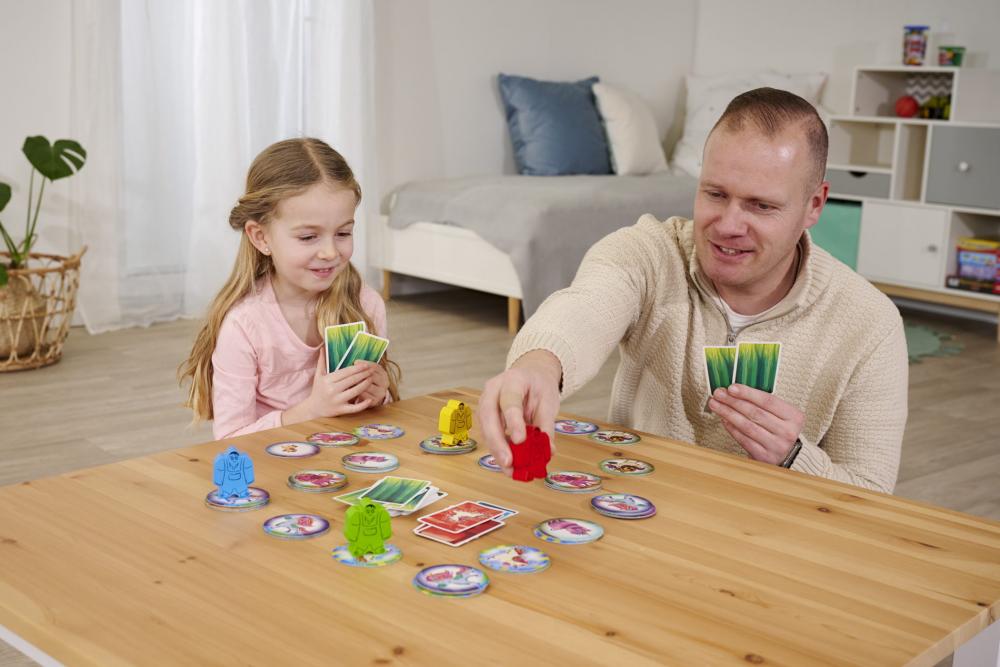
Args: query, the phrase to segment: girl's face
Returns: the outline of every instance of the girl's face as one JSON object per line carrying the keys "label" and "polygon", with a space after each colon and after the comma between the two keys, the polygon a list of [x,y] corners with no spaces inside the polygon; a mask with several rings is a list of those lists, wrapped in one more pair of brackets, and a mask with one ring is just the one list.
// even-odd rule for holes
{"label": "girl's face", "polygon": [[269,224],[261,226],[256,220],[246,223],[246,232],[257,249],[272,258],[277,279],[286,294],[311,298],[327,290],[338,274],[346,268],[353,252],[353,240],[354,216],[357,203],[354,191],[320,182],[300,194],[280,202]]}

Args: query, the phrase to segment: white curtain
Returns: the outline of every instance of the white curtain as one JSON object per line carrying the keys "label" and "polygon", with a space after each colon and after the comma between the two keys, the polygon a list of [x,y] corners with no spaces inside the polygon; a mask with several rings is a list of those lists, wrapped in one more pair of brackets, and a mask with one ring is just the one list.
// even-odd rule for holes
{"label": "white curtain", "polygon": [[[371,73],[372,65],[372,0],[73,0],[73,134],[88,150],[88,165],[72,180],[74,209],[71,215],[71,244],[90,246],[83,263],[78,310],[91,333],[183,317],[200,317],[231,269],[240,235],[228,226],[228,213],[242,192],[246,171],[254,156],[272,142],[289,137],[317,136],[344,153],[365,190],[375,191]],[[364,226],[359,225],[353,262],[369,278]],[[357,215],[361,222],[373,208],[369,197]]]}

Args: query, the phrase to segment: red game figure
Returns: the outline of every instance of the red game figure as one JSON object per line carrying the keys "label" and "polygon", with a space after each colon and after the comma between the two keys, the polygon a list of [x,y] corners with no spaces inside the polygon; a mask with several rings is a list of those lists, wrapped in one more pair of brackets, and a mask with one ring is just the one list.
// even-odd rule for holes
{"label": "red game figure", "polygon": [[546,465],[551,458],[551,449],[548,435],[535,426],[526,424],[526,437],[522,443],[515,444],[508,440],[512,454],[513,479],[520,481],[528,481],[546,477],[547,473]]}

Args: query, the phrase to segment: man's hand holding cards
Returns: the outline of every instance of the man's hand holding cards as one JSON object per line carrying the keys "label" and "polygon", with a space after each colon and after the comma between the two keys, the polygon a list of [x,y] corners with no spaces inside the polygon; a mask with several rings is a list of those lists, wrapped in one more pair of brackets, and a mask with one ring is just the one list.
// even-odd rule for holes
{"label": "man's hand holding cards", "polygon": [[[709,409],[720,417],[723,425],[733,438],[753,459],[777,465],[783,464],[794,448],[804,425],[804,415],[799,409],[773,394],[777,379],[781,347],[780,343],[742,343],[735,349],[735,359],[725,353],[725,348],[706,348],[705,355],[711,395],[708,404]],[[731,367],[734,373],[731,382],[726,384],[725,371]]]}

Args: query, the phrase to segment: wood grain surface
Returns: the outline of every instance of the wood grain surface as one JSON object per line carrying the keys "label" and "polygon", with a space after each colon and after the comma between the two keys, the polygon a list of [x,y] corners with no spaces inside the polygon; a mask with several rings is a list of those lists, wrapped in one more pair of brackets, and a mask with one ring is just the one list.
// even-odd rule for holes
{"label": "wood grain surface", "polygon": [[[640,494],[657,504],[657,516],[636,522],[600,517],[589,508],[590,495],[561,493],[483,470],[476,462],[486,449],[459,456],[433,456],[420,451],[418,441],[435,433],[438,412],[448,398],[463,398],[475,407],[478,392],[464,388],[415,398],[349,418],[327,419],[82,470],[0,489],[0,624],[57,660],[75,665],[168,664],[393,664],[408,665],[531,664],[618,665],[933,665],[996,619],[1000,606],[1000,523],[843,485],[644,434],[639,444],[609,448],[581,436],[557,436],[557,453],[548,469],[599,472],[597,463],[618,453],[652,462],[657,470],[647,478],[604,476],[604,490]],[[393,542],[405,552],[401,562],[382,568],[354,569],[335,562],[329,552],[343,540],[344,506],[331,500],[332,494],[307,494],[287,488],[285,481],[294,470],[321,467],[341,469],[341,455],[366,449],[397,453],[402,465],[394,474],[431,480],[450,494],[431,509],[468,499],[493,501],[519,510],[506,527],[456,549],[412,535],[417,515],[393,519]],[[410,581],[424,565],[455,562],[476,565],[479,551],[500,544],[529,544],[551,555],[552,567],[536,575],[491,572],[487,593],[467,600],[421,596]],[[259,511],[223,514],[204,507],[214,456],[231,443],[253,456],[258,485],[271,492],[271,504]],[[333,449],[305,459],[280,459],[264,454],[266,444],[371,422],[390,422],[407,430],[402,438]],[[546,544],[530,534],[537,522],[556,516],[595,520],[607,530],[601,541],[585,545]],[[313,512],[332,520],[331,532],[299,543],[264,535],[261,525],[270,515]],[[382,476],[348,472],[352,490]]]}

